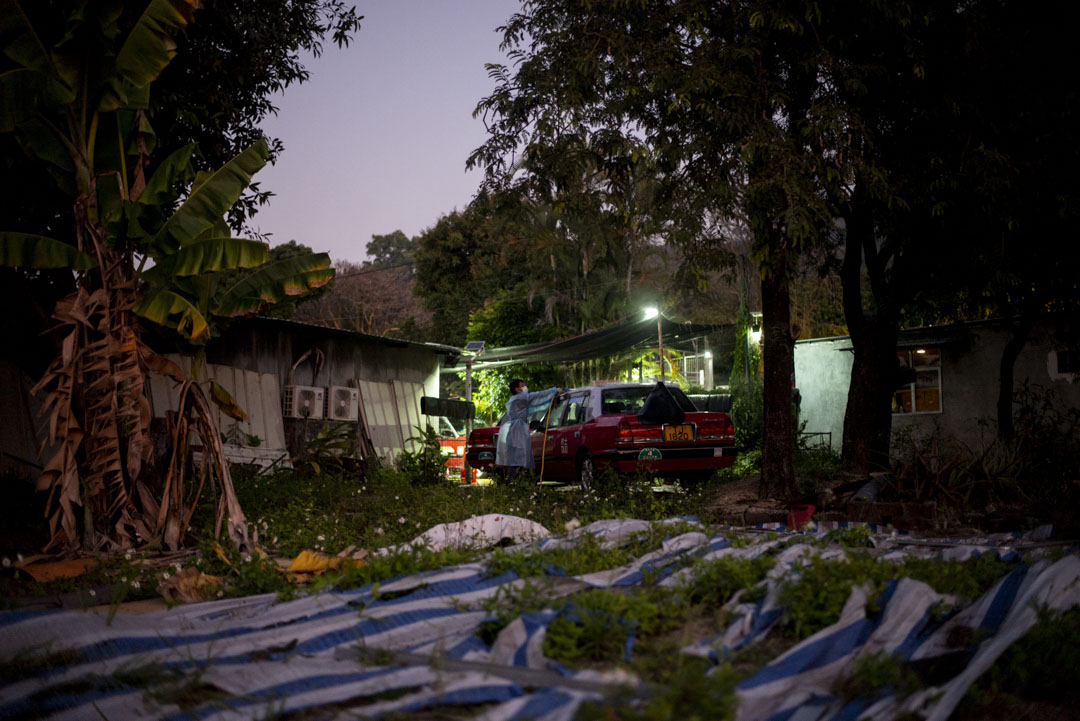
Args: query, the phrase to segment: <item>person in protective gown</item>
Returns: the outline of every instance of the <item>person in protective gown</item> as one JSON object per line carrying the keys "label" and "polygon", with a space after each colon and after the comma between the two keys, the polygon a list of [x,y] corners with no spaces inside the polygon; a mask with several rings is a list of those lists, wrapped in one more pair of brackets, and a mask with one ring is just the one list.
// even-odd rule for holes
{"label": "person in protective gown", "polygon": [[511,395],[506,404],[506,416],[499,428],[495,464],[506,468],[506,482],[510,484],[521,468],[535,469],[528,420],[531,408],[547,407],[552,397],[559,393],[560,389],[554,387],[541,391],[530,393],[523,380],[514,378],[509,385]]}

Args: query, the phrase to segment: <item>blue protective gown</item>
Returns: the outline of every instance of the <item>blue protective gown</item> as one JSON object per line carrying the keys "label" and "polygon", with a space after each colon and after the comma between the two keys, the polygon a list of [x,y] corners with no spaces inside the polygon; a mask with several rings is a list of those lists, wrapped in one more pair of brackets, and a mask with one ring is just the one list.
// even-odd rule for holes
{"label": "blue protective gown", "polygon": [[553,387],[545,390],[528,393],[522,393],[512,396],[506,405],[506,415],[499,429],[495,463],[500,466],[534,468],[534,464],[528,419],[530,411],[547,406],[558,389]]}

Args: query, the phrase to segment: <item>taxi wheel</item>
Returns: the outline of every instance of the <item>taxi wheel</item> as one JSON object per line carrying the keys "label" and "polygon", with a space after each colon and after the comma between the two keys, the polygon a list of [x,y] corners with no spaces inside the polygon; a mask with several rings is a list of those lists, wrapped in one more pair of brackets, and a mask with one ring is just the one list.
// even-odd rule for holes
{"label": "taxi wheel", "polygon": [[590,454],[585,454],[580,460],[578,466],[578,479],[583,491],[587,491],[591,489],[595,480],[595,465]]}

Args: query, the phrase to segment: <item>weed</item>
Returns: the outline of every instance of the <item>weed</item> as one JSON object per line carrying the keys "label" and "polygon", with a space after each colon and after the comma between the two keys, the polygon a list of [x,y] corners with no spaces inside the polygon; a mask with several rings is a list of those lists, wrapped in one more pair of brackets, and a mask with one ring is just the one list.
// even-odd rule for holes
{"label": "weed", "polygon": [[348,589],[420,572],[458,565],[476,560],[478,556],[477,552],[457,549],[432,550],[424,546],[408,546],[395,553],[370,557],[364,565],[349,568],[342,574],[333,578],[333,583],[339,588]]}
{"label": "weed", "polygon": [[19,649],[15,653],[0,660],[0,681],[11,683],[24,679],[38,676],[54,668],[59,668],[84,662],[85,658],[83,654],[73,649],[59,649],[53,650],[50,646],[36,645],[30,647]]}
{"label": "weed", "polygon": [[551,603],[558,597],[551,579],[526,579],[520,583],[509,583],[501,585],[494,595],[482,601],[480,607],[493,617],[493,620],[485,623],[480,632],[481,637],[488,643],[493,642],[499,631],[522,614],[536,612],[550,607]]}
{"label": "weed", "polygon": [[863,548],[872,547],[872,533],[868,526],[849,526],[845,527],[838,527],[827,532],[825,536],[825,541],[831,543],[836,543],[846,547]]}
{"label": "weed", "polygon": [[766,573],[773,567],[775,560],[767,555],[754,558],[740,558],[729,556],[697,563],[693,574],[684,589],[687,600],[692,603],[703,603],[711,607],[718,607],[726,603],[739,589],[754,589],[764,578]]}
{"label": "weed", "polygon": [[726,721],[734,718],[736,703],[735,687],[738,681],[736,674],[727,666],[716,667],[691,659],[681,659],[661,682],[650,686],[650,693],[643,701],[625,693],[613,697],[602,703],[590,702],[582,705],[575,717],[584,721],[665,721],[676,718],[686,721]]}
{"label": "weed", "polygon": [[430,485],[446,481],[445,460],[437,431],[430,424],[423,428],[415,427],[419,434],[407,440],[413,446],[413,450],[403,449],[397,459],[397,467],[413,484]]}
{"label": "weed", "polygon": [[973,599],[989,588],[995,580],[1010,570],[1014,564],[1001,561],[990,555],[975,557],[962,562],[925,559],[911,559],[901,564],[881,561],[865,553],[850,551],[846,559],[826,561],[817,556],[812,557],[797,577],[788,580],[781,586],[780,601],[785,610],[779,623],[781,628],[801,639],[836,622],[853,587],[868,582],[873,588],[871,596],[879,594],[888,580],[909,577],[925,582],[940,593],[961,595]]}
{"label": "weed", "polygon": [[565,664],[578,664],[584,662],[617,661],[624,655],[630,634],[649,636],[659,629],[664,616],[659,601],[667,595],[657,591],[624,594],[605,589],[596,589],[575,595],[572,602],[549,625],[545,639],[544,654]]}
{"label": "weed", "polygon": [[805,494],[813,493],[823,483],[836,480],[841,475],[842,461],[840,454],[827,447],[821,448],[797,448],[794,453],[794,463],[799,492]]}
{"label": "weed", "polygon": [[1032,702],[1055,704],[1065,709],[1076,709],[1080,701],[1080,687],[1076,683],[1076,670],[1080,665],[1080,609],[1075,607],[1063,612],[1039,609],[1039,622],[1023,637],[1014,643],[997,661],[968,691],[957,713],[957,717],[963,719],[985,718],[993,709],[1000,718],[1019,717],[1023,706]]}
{"label": "weed", "polygon": [[922,686],[921,678],[900,659],[884,653],[877,653],[861,657],[856,660],[849,674],[837,683],[833,693],[850,701],[857,698],[874,698],[888,691],[904,698]]}

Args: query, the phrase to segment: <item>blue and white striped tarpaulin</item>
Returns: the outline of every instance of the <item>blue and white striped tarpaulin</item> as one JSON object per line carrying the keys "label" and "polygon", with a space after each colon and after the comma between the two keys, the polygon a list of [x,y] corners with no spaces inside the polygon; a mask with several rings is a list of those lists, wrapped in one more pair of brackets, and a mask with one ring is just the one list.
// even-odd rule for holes
{"label": "blue and white striped tarpaulin", "polygon": [[[710,534],[700,525],[686,533],[686,518],[661,547],[620,568],[553,580],[551,608],[511,620],[490,646],[480,638],[481,625],[491,620],[481,602],[526,582],[511,571],[492,577],[483,562],[454,566],[345,591],[331,589],[279,604],[273,594],[202,603],[139,615],[119,613],[109,622],[103,614],[76,612],[0,612],[0,659],[26,671],[0,688],[0,718],[113,719],[248,719],[329,706],[344,719],[452,705],[483,708],[476,717],[488,721],[572,719],[583,700],[601,701],[618,685],[641,691],[640,682],[624,670],[571,672],[543,655],[543,641],[549,625],[558,614],[574,612],[563,597],[586,588],[632,588],[646,581],[677,589],[694,571],[688,560],[755,556],[779,550],[760,601],[748,604],[739,593],[728,605],[730,624],[683,651],[717,660],[766,636],[781,614],[778,587],[812,555],[842,558],[845,549],[798,542],[816,536],[728,532]],[[943,615],[936,610],[956,602],[909,578],[890,583],[882,598],[871,598],[867,588],[854,589],[838,622],[796,645],[739,685],[739,721],[887,719],[909,712],[944,720],[976,677],[1036,622],[1035,605],[1062,610],[1080,604],[1080,558],[1070,553],[1054,563],[1047,559],[1020,564],[973,604]],[[912,662],[956,652],[947,642],[956,626],[979,628],[980,634],[964,670],[941,686],[910,695],[846,700],[833,695],[835,684],[858,659],[881,652]],[[589,534],[608,548],[628,543],[651,525],[635,520],[603,520],[558,538],[500,515],[497,532],[519,539],[526,530],[536,539],[510,549],[531,553],[543,548],[571,547]],[[1007,557],[1023,539],[1003,536],[943,544],[945,550],[879,534],[875,538],[882,558],[965,556],[989,551]],[[427,531],[424,539],[431,544],[462,542],[462,525]]]}

